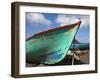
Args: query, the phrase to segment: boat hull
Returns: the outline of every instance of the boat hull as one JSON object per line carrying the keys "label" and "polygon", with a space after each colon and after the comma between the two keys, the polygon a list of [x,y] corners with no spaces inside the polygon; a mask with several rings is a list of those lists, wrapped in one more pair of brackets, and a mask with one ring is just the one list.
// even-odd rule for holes
{"label": "boat hull", "polygon": [[78,29],[79,25],[75,25],[73,28],[69,29],[65,28],[67,29],[63,29],[54,31],[48,33],[35,36],[32,38],[26,41],[26,61],[37,62],[43,63],[46,64],[54,64],[58,62],[59,62],[64,59],[64,58],[68,53],[68,51],[71,45],[75,35]]}

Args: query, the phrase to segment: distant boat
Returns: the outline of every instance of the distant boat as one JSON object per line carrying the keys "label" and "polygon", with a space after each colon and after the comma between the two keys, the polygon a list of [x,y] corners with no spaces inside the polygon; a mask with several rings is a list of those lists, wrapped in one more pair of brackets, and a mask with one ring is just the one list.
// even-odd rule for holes
{"label": "distant boat", "polygon": [[81,21],[79,21],[72,24],[68,25],[67,25],[52,29],[38,33],[27,39],[26,40],[26,61],[29,62],[37,62],[45,64],[54,64],[59,62],[63,60],[68,53],[69,55],[68,51],[70,48],[72,44],[72,43],[77,31],[78,30],[81,23]]}
{"label": "distant boat", "polygon": [[77,49],[84,50],[85,49],[89,49],[89,43],[75,43],[71,45],[70,50]]}

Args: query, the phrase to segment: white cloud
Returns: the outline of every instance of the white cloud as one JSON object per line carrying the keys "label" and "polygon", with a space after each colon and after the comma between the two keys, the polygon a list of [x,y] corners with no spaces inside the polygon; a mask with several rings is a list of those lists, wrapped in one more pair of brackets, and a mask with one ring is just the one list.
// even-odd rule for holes
{"label": "white cloud", "polygon": [[79,21],[78,19],[73,16],[69,16],[71,17],[64,15],[58,15],[56,19],[56,23],[59,23],[60,25],[60,26],[72,24]]}
{"label": "white cloud", "polygon": [[83,28],[85,28],[89,26],[90,22],[89,16],[80,16],[81,22],[82,22],[80,27]]}
{"label": "white cloud", "polygon": [[27,16],[28,21],[32,22],[30,23],[43,24],[48,26],[51,25],[52,21],[51,23],[51,20],[48,20],[43,14],[39,13],[28,13]]}
{"label": "white cloud", "polygon": [[56,23],[60,24],[60,26],[72,24],[79,21],[80,18],[81,22],[80,28],[81,26],[81,28],[86,27],[88,26],[90,21],[89,20],[89,16],[82,16],[78,15],[80,16],[70,15],[71,16],[67,15],[58,15],[55,21]]}

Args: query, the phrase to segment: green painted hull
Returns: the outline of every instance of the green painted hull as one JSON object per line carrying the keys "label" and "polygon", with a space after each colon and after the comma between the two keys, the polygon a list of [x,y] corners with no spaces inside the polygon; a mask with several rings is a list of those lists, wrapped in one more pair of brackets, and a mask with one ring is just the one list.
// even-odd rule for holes
{"label": "green painted hull", "polygon": [[73,27],[74,28],[68,29],[66,28],[52,31],[47,33],[41,34],[34,36],[30,39],[26,41],[26,61],[37,62],[43,63],[46,64],[54,64],[61,61],[68,53],[68,51],[71,45],[75,35],[78,29],[79,25],[80,24],[78,24]]}

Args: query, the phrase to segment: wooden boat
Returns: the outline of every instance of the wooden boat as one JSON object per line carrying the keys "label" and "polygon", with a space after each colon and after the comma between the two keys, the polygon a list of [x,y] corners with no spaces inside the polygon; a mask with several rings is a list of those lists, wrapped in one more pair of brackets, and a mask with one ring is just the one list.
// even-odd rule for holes
{"label": "wooden boat", "polygon": [[66,55],[69,54],[68,51],[70,48],[74,38],[81,23],[81,21],[79,21],[72,24],[68,25],[67,25],[52,29],[38,33],[27,39],[26,40],[26,61],[29,62],[37,62],[45,64],[54,64],[59,62],[63,60]]}

